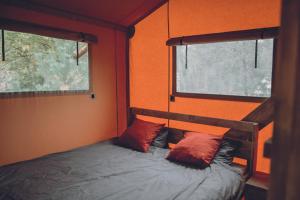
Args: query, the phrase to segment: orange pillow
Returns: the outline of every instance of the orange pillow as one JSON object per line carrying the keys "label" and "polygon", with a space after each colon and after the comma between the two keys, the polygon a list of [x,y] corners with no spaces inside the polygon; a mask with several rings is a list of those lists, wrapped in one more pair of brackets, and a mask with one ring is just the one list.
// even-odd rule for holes
{"label": "orange pillow", "polygon": [[184,139],[182,139],[178,144],[177,143],[173,149],[171,149],[167,157],[167,159],[171,160],[172,161],[181,162],[186,164],[190,164],[201,167],[205,167],[209,165],[210,164],[219,148],[222,138],[221,136],[217,136],[208,134],[193,132],[187,132],[185,135]]}
{"label": "orange pillow", "polygon": [[132,125],[126,129],[124,133],[120,136],[118,140],[118,144],[135,150],[143,152],[147,152],[151,143],[164,126],[164,124],[160,124],[149,122],[143,120],[137,119],[135,119]]}

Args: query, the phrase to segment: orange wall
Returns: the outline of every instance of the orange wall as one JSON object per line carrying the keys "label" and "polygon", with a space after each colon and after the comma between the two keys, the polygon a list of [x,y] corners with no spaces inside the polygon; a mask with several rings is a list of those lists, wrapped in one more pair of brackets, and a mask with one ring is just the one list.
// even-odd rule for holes
{"label": "orange wall", "polygon": [[[116,69],[120,70],[125,68],[125,35],[113,30],[60,18],[41,14],[31,11],[27,11],[6,6],[1,6],[0,16],[28,21],[78,31],[88,32],[97,35],[99,42],[91,47],[91,52],[92,83],[93,91],[96,95],[96,99],[93,100],[87,95],[44,96],[0,99],[0,165],[30,159],[54,152],[59,152],[94,143],[117,135],[116,78]],[[118,100],[121,104],[122,97],[122,93]]]}
{"label": "orange wall", "polygon": [[[170,0],[170,36],[173,37],[240,30],[275,26],[279,26],[280,10],[280,0],[252,0],[248,1],[240,0],[212,0],[208,1],[204,0]],[[130,42],[130,102],[131,106],[162,110],[168,111],[168,47],[164,44],[168,38],[167,19],[167,5],[164,5],[142,21],[136,25],[136,32],[134,37]],[[242,118],[258,106],[258,103],[200,99],[176,98],[176,102],[170,102],[170,111],[184,113],[238,120]],[[261,131],[259,137],[258,160],[257,170],[265,172],[269,172],[269,160],[262,157],[263,142],[272,135],[272,124]],[[204,131],[219,134],[223,134],[225,129],[206,126],[171,121],[169,126],[198,131]]]}

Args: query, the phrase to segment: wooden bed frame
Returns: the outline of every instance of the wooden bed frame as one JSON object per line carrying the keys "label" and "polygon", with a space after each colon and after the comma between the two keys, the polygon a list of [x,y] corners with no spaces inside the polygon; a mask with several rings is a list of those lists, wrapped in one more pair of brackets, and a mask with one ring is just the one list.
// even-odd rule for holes
{"label": "wooden bed frame", "polygon": [[[129,123],[138,115],[147,116],[166,119],[185,122],[214,126],[228,128],[236,131],[232,132],[230,131],[225,133],[224,138],[230,141],[237,142],[241,145],[240,146],[236,153],[236,157],[247,161],[245,173],[245,177],[248,178],[254,174],[256,170],[257,148],[258,138],[259,124],[255,122],[241,121],[232,120],[216,118],[199,116],[191,115],[169,112],[153,110],[138,108],[129,108]],[[185,130],[176,129],[172,128],[168,128],[170,133],[168,140],[173,143],[178,143],[183,137]]]}

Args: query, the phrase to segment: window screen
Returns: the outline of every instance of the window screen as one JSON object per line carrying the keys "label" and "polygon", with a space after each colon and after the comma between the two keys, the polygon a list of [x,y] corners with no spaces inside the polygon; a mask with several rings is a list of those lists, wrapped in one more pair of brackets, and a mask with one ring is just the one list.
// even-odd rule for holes
{"label": "window screen", "polygon": [[[89,70],[88,47],[88,43],[78,43],[78,54],[77,53],[77,42],[68,40],[59,39],[31,34],[9,31],[4,31],[5,51],[5,61],[2,61],[2,52],[1,50],[0,73],[0,93],[23,92],[50,91],[82,91],[89,90]],[[77,54],[78,55],[78,64],[77,66]]]}
{"label": "window screen", "polygon": [[185,46],[176,46],[176,92],[200,94],[225,95],[252,97],[271,97],[272,68],[273,62],[273,39],[264,39],[260,40],[252,40],[228,42],[224,42],[201,44],[197,44]]}

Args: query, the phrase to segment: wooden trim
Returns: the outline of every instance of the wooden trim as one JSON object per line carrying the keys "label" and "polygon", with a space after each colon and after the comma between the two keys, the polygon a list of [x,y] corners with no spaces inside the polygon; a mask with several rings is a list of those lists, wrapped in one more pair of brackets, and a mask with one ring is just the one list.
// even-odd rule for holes
{"label": "wooden trim", "polygon": [[47,26],[35,24],[27,22],[18,21],[10,19],[4,18],[0,18],[0,29],[2,29],[12,31],[22,32],[40,35],[43,36],[53,37],[63,39],[73,40],[75,41],[91,43],[97,43],[97,39],[98,40],[96,36],[88,33],[76,32],[63,29],[55,28]]}
{"label": "wooden trim", "polygon": [[275,38],[278,36],[279,32],[279,27],[269,27],[271,28],[266,28],[256,29],[237,31],[218,33],[207,34],[199,35],[185,36],[181,37],[171,38],[167,40],[166,45],[171,46],[182,45],[186,45],[204,43],[221,42],[230,41],[251,40],[264,39],[271,38]]}
{"label": "wooden trim", "polygon": [[0,2],[5,5],[17,7],[37,12],[54,16],[62,17],[67,19],[85,23],[107,28],[115,29],[126,33],[127,31],[127,27],[105,20],[97,18],[90,17],[82,15],[72,12],[60,9],[54,8],[44,5],[37,3],[19,0],[4,0]]}
{"label": "wooden trim", "polygon": [[250,102],[264,102],[269,97],[259,97],[243,96],[225,95],[206,94],[189,93],[175,92],[174,92],[174,90],[172,95],[176,97],[190,98],[205,99],[212,99],[229,101],[233,101]]}
{"label": "wooden trim", "polygon": [[257,123],[241,121],[232,120],[216,118],[199,116],[191,115],[176,113],[146,109],[136,108],[131,108],[131,114],[136,115],[141,115],[155,117],[186,122],[202,124],[221,127],[230,128],[241,131],[249,132],[253,132],[258,124]]}
{"label": "wooden trim", "polygon": [[141,21],[154,12],[162,6],[167,2],[170,0],[162,0],[159,4],[154,7],[146,12],[141,16],[132,22],[130,25],[133,26],[140,22]]}

